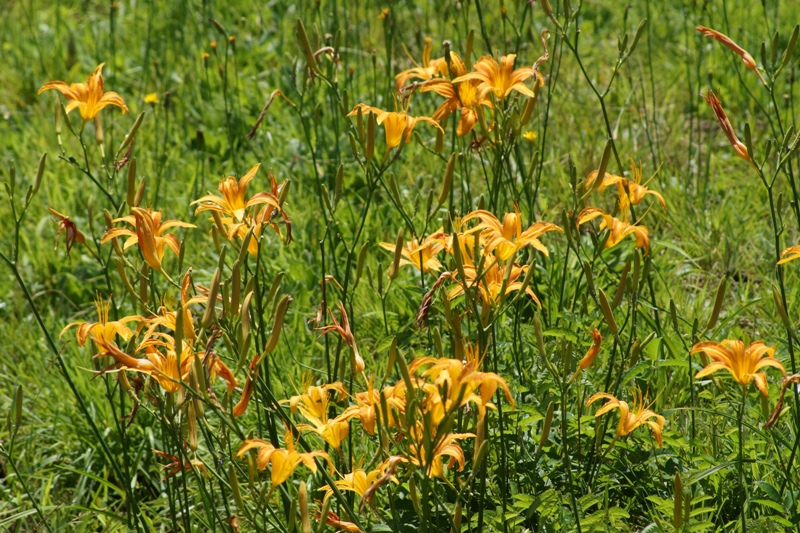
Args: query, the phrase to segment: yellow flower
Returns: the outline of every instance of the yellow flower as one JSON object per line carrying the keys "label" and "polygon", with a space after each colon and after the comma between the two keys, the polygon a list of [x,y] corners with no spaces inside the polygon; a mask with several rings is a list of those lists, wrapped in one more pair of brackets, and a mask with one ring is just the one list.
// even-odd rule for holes
{"label": "yellow flower", "polygon": [[424,429],[419,426],[414,426],[411,430],[411,435],[415,442],[409,445],[410,462],[417,467],[424,468],[426,476],[444,479],[443,458],[448,457],[448,469],[458,465],[458,471],[463,470],[465,462],[465,455],[458,441],[476,437],[471,433],[453,433],[442,436],[430,435],[430,442],[435,444],[431,453],[426,453],[429,447],[425,445]]}
{"label": "yellow flower", "polygon": [[76,224],[67,216],[62,214],[50,207],[48,207],[49,212],[58,219],[59,223],[55,249],[58,249],[58,239],[63,229],[65,236],[65,240],[67,256],[69,257],[70,252],[75,243],[81,244],[85,244],[85,237],[77,228]]}
{"label": "yellow flower", "polygon": [[[482,105],[493,109],[493,104],[487,96],[488,90],[479,88],[480,80],[473,80],[463,83],[456,84],[445,78],[431,79],[422,86],[421,92],[433,91],[447,99],[439,106],[431,118],[440,122],[446,120],[452,112],[461,109],[461,118],[457,126],[457,136],[465,136],[473,129],[478,119],[478,108]],[[456,54],[451,54],[451,67],[454,76],[461,76],[466,74],[466,67]]]}
{"label": "yellow flower", "polygon": [[[597,190],[601,193],[609,186],[617,184],[621,210],[626,211],[629,205],[637,205],[641,203],[646,195],[651,195],[655,197],[665,211],[667,210],[665,201],[662,195],[655,191],[649,190],[646,186],[655,176],[659,170],[650,177],[646,183],[642,184],[642,169],[641,165],[637,167],[631,158],[631,171],[632,179],[628,180],[622,176],[606,173]],[[585,185],[586,190],[589,190],[596,181],[599,171],[594,169],[587,177]],[[627,193],[625,189],[627,186]]]}
{"label": "yellow flower", "polygon": [[619,400],[610,394],[604,393],[596,393],[587,400],[586,405],[587,407],[598,399],[604,399],[608,400],[597,412],[594,416],[600,416],[614,409],[619,409],[620,413],[620,420],[617,428],[616,437],[621,437],[626,436],[640,426],[646,424],[650,426],[652,430],[659,447],[663,446],[662,434],[665,421],[664,417],[655,413],[649,409],[645,408],[643,399],[639,393],[635,393],[633,409],[630,407],[627,402]]}
{"label": "yellow flower", "polygon": [[569,381],[573,381],[578,376],[582,370],[584,370],[590,366],[599,353],[602,341],[602,338],[597,328],[592,331],[593,343],[579,363],[578,367]]}
{"label": "yellow flower", "polygon": [[159,100],[158,101],[158,97],[156,93],[150,93],[145,96],[144,101],[147,104],[157,104]]}
{"label": "yellow flower", "polygon": [[528,131],[527,131],[523,134],[523,138],[531,142],[535,141],[538,137],[538,133],[534,131],[530,130]]}
{"label": "yellow flower", "polygon": [[[444,58],[431,59],[432,43],[432,38],[426,37],[424,46],[421,66],[414,62],[415,67],[401,72],[396,75],[396,89],[398,90],[404,86],[410,79],[419,79],[426,81],[437,75],[448,76],[448,67]],[[388,7],[384,12],[388,14]],[[451,58],[456,54],[451,54]]]}
{"label": "yellow flower", "polygon": [[[500,100],[506,98],[514,90],[531,98],[535,98],[537,94],[522,83],[534,75],[534,70],[530,67],[525,67],[514,70],[516,54],[510,54],[502,57],[499,64],[490,56],[485,56],[479,59],[474,66],[474,71],[454,79],[452,83],[461,83],[467,81],[476,80],[480,82],[479,89],[492,91]],[[543,82],[537,73],[537,85]]]}
{"label": "yellow flower", "polygon": [[635,235],[636,243],[636,247],[643,248],[646,255],[650,250],[649,233],[646,227],[629,224],[627,221],[618,219],[604,212],[600,209],[595,207],[587,207],[578,214],[578,224],[579,226],[598,217],[602,217],[603,221],[600,225],[600,230],[608,228],[610,232],[605,244],[606,249],[616,245],[629,235]]}
{"label": "yellow flower", "polygon": [[768,396],[766,376],[765,372],[758,372],[761,368],[769,367],[778,368],[785,377],[786,374],[783,365],[773,357],[776,349],[767,346],[761,341],[754,342],[746,346],[741,340],[724,340],[720,343],[710,341],[700,342],[694,345],[690,353],[694,354],[702,352],[709,356],[712,360],[707,366],[696,374],[695,378],[702,378],[723,369],[728,370],[738,383],[745,387],[753,380],[763,396]]}
{"label": "yellow flower", "polygon": [[[158,340],[150,339],[141,344],[139,349],[144,349],[146,358],[135,358],[122,351],[113,343],[97,339],[98,344],[102,346],[103,351],[97,357],[106,356],[112,357],[120,368],[149,375],[155,379],[166,393],[176,393],[180,388],[180,381],[184,380],[188,375],[191,364],[194,358],[194,354],[189,344],[183,343],[182,351],[179,366],[177,354],[174,349],[174,340],[171,344],[165,340]],[[165,353],[161,353],[158,349],[159,345],[166,348]],[[164,334],[157,334],[162,338],[171,338]]]}
{"label": "yellow flower", "polygon": [[324,421],[320,418],[306,415],[306,417],[311,424],[299,424],[296,426],[298,430],[311,431],[317,434],[321,437],[331,446],[335,449],[340,449],[342,441],[346,439],[349,432],[349,419],[353,416],[346,412],[333,419],[327,420],[327,414]]}
{"label": "yellow flower", "polygon": [[129,236],[124,245],[124,249],[138,244],[146,261],[150,267],[157,271],[162,271],[162,262],[165,246],[171,248],[176,255],[180,255],[180,244],[176,236],[171,234],[163,234],[166,230],[174,227],[195,228],[195,225],[176,220],[161,222],[162,212],[133,207],[129,216],[114,220],[114,222],[125,222],[134,226],[135,231],[123,228],[113,228],[107,231],[101,241],[102,245],[113,239],[123,236]]}
{"label": "yellow flower", "polygon": [[123,99],[115,92],[104,92],[104,84],[102,74],[103,63],[101,63],[88,78],[87,83],[76,83],[68,84],[62,81],[51,81],[46,83],[39,89],[38,94],[51,89],[55,89],[64,95],[69,100],[65,108],[67,113],[78,107],[83,121],[92,120],[105,106],[112,105],[119,107],[124,115],[129,111]]}
{"label": "yellow flower", "polygon": [[[183,337],[192,344],[196,337],[192,314],[190,308],[194,305],[207,302],[209,297],[202,295],[191,297],[190,292],[192,288],[191,273],[187,272],[182,281],[180,296],[183,320]],[[146,336],[151,336],[157,327],[163,326],[175,332],[177,325],[177,318],[176,311],[171,311],[164,305],[160,310],[161,314],[147,320],[150,326]]]}
{"label": "yellow flower", "polygon": [[466,363],[457,359],[422,357],[414,360],[409,366],[409,370],[412,374],[422,370],[419,375],[424,378],[431,379],[436,387],[434,394],[428,396],[426,411],[432,414],[432,420],[436,425],[455,408],[463,407],[468,403],[474,403],[478,406],[480,419],[484,417],[487,407],[495,408],[490,400],[501,387],[509,404],[514,406],[515,402],[506,381],[495,372],[480,372],[480,358],[474,358]]}
{"label": "yellow flower", "polygon": [[[344,475],[343,478],[334,482],[335,486],[341,491],[351,491],[355,493],[360,497],[363,498],[366,492],[379,477],[383,475],[383,469],[379,467],[377,469],[367,472],[359,468],[350,473]],[[328,484],[317,490],[322,491],[326,491],[326,498],[334,492]]]}
{"label": "yellow flower", "polygon": [[[443,234],[438,232],[429,236],[420,243],[417,239],[413,239],[405,244],[401,250],[402,256],[398,266],[413,265],[416,269],[425,273],[432,272],[437,272],[442,269],[442,265],[435,256],[446,247],[442,240]],[[394,243],[382,242],[379,244],[384,249],[393,253],[396,245]]]}
{"label": "yellow flower", "polygon": [[735,153],[741,158],[752,163],[752,159],[748,152],[746,145],[738,139],[717,95],[714,94],[710,89],[704,97],[712,108],[714,112],[718,122],[733,148]]}
{"label": "yellow flower", "polygon": [[696,30],[709,37],[713,38],[732,51],[741,57],[742,61],[749,70],[757,71],[757,64],[751,55],[727,36],[715,30],[701,26],[697,26]]}
{"label": "yellow flower", "polygon": [[418,122],[421,121],[432,125],[443,133],[443,130],[439,123],[428,117],[411,117],[405,111],[399,112],[388,112],[375,107],[368,106],[365,104],[359,104],[346,116],[351,117],[357,115],[360,108],[364,114],[368,113],[372,113],[376,115],[376,123],[384,127],[386,138],[387,149],[391,149],[399,145],[403,139],[406,143],[410,142],[411,135]]}
{"label": "yellow flower", "polygon": [[548,249],[537,238],[548,231],[563,231],[558,225],[540,221],[533,224],[526,230],[522,232],[522,221],[520,211],[516,208],[514,213],[506,213],[502,223],[490,212],[483,210],[474,211],[463,218],[462,223],[477,217],[482,222],[471,231],[482,231],[482,236],[485,240],[485,248],[487,252],[494,254],[498,261],[504,262],[511,258],[523,247],[530,245],[544,254],[548,256]]}
{"label": "yellow flower", "polygon": [[271,463],[271,474],[272,490],[288,479],[296,468],[302,463],[314,473],[317,471],[316,456],[327,460],[332,471],[333,467],[330,457],[324,451],[298,452],[295,448],[292,433],[287,430],[284,439],[286,449],[277,448],[270,443],[260,439],[250,439],[243,442],[237,453],[237,457],[242,458],[246,452],[252,449],[258,449],[257,466],[259,471],[263,471]]}
{"label": "yellow flower", "polygon": [[205,211],[215,211],[229,216],[237,223],[245,219],[245,210],[253,205],[268,204],[275,209],[281,210],[279,199],[274,195],[268,192],[261,192],[246,200],[245,199],[248,184],[255,176],[261,165],[257,164],[237,181],[235,177],[230,176],[219,182],[218,189],[222,197],[209,194],[193,202],[192,205],[200,204],[195,211],[195,215]]}
{"label": "yellow flower", "polygon": [[332,383],[320,386],[310,386],[304,387],[305,391],[303,394],[292,396],[289,400],[289,402],[292,413],[296,413],[298,409],[305,418],[318,418],[326,422],[331,401],[341,401],[346,397],[347,392],[344,386],[341,382]]}
{"label": "yellow flower", "polygon": [[[489,306],[493,306],[498,303],[503,296],[519,290],[523,287],[523,281],[519,278],[528,271],[528,266],[511,265],[511,264],[500,267],[497,261],[488,255],[491,264],[479,273],[475,266],[469,265],[464,265],[465,282],[468,288],[477,287],[479,290],[479,294],[483,302],[487,306],[483,311],[488,312]],[[448,291],[447,295],[450,300],[464,293],[464,285],[459,283]],[[541,307],[541,303],[529,285],[524,291],[536,302],[537,306]],[[506,280],[505,292],[500,294]],[[507,274],[508,269],[512,269]]]}
{"label": "yellow flower", "polygon": [[78,345],[82,347],[85,346],[87,340],[91,337],[107,342],[113,342],[118,334],[125,341],[129,340],[132,335],[132,331],[125,324],[129,322],[140,322],[144,319],[138,315],[124,317],[116,321],[109,321],[109,316],[110,300],[107,302],[98,295],[95,301],[95,305],[97,313],[98,321],[94,323],[84,322],[74,322],[69,324],[60,332],[60,338],[70,329],[75,326],[78,326],[76,337]]}
{"label": "yellow flower", "polygon": [[781,255],[782,259],[776,264],[783,264],[794,260],[800,258],[800,245],[795,245],[789,247],[782,251]]}

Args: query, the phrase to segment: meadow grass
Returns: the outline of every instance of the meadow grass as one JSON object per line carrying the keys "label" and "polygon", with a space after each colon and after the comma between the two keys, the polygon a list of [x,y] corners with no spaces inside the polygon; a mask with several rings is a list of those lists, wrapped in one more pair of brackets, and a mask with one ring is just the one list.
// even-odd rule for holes
{"label": "meadow grass", "polygon": [[[7,186],[0,208],[0,414],[0,530],[19,531],[491,531],[791,531],[800,529],[800,406],[795,381],[768,367],[766,396],[737,367],[743,386],[726,371],[698,377],[717,347],[698,343],[763,340],[790,377],[796,373],[799,262],[778,263],[783,250],[800,243],[800,190],[795,100],[797,2],[694,1],[430,2],[67,1],[10,1],[0,22],[0,175]],[[460,108],[436,125],[421,120],[397,147],[387,146],[391,121],[358,104],[430,118],[444,100],[425,79],[408,78],[400,92],[394,76],[420,63],[428,39],[438,67],[430,72],[448,88],[459,57],[470,71],[481,56],[516,54],[515,68],[526,69],[522,86],[538,96],[487,94],[470,134],[457,135]],[[102,237],[137,205],[198,227],[170,229],[180,240],[180,255],[167,250],[159,273],[141,242],[123,251]],[[106,91],[118,92],[131,112],[110,105],[98,114],[103,130],[62,107],[69,99],[53,90],[37,93],[47,81],[83,82],[101,62]],[[276,203],[250,206],[240,232],[191,203],[216,190],[225,176],[241,176],[261,164],[247,191]],[[71,322],[96,322],[95,299],[111,299],[110,320],[137,314],[147,320],[127,338],[98,334],[79,347]],[[558,225],[504,258],[490,227],[517,212],[522,230],[539,221]],[[319,453],[315,472],[303,464],[279,481],[278,469],[240,446]],[[652,425],[619,424],[621,408],[595,417],[605,398],[587,403],[598,392],[653,412]],[[639,166],[648,190],[662,194],[621,206],[637,185],[586,183],[592,171],[632,179]],[[400,245],[430,237],[440,269],[401,264]],[[155,352],[189,363],[171,378],[123,359]],[[739,145],[732,145],[702,95],[717,91]],[[732,49],[694,29],[699,25],[723,32],[754,57],[755,71]],[[86,238],[66,253],[67,236],[48,207],[65,215]],[[180,286],[190,268],[190,296],[212,295],[214,304],[180,301]],[[373,475],[356,491],[340,483],[359,469]],[[629,230],[611,247],[602,223]],[[404,258],[419,265],[424,248]],[[318,490],[339,481],[333,494]]]}

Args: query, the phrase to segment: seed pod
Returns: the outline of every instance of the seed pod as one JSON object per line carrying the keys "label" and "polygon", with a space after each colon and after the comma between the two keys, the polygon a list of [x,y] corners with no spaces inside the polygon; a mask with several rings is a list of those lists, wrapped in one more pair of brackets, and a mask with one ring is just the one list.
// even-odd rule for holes
{"label": "seed pod", "polygon": [[705,327],[707,331],[713,328],[718,320],[725,294],[727,280],[727,276],[722,278],[718,286],[711,315]]}
{"label": "seed pod", "polygon": [[41,185],[43,177],[44,172],[47,153],[43,153],[41,157],[37,168],[37,172],[32,189],[32,194],[35,194],[39,189]]}
{"label": "seed pod", "polygon": [[220,269],[217,268],[213,276],[210,287],[207,304],[201,322],[203,328],[208,329],[212,324],[216,318],[215,307],[220,286]]}
{"label": "seed pod", "polygon": [[136,194],[136,159],[134,156],[129,163],[127,175],[127,180],[126,201],[129,207],[134,205]]}
{"label": "seed pod", "polygon": [[602,289],[598,289],[598,298],[602,312],[612,334],[616,336],[618,332],[618,328],[614,318],[613,313],[610,306],[606,296]]}
{"label": "seed pod", "polygon": [[[402,257],[402,252],[404,241],[403,231],[401,228],[398,232],[396,240],[396,244],[394,252],[393,260],[388,271],[388,276],[390,280],[394,280],[397,276],[399,272],[399,264]],[[454,248],[458,248],[457,246]]]}

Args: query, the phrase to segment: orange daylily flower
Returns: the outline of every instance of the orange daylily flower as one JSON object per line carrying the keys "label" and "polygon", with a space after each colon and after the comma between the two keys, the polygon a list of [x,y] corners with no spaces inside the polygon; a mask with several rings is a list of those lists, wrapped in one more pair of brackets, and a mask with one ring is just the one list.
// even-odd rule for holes
{"label": "orange daylily flower", "polygon": [[537,238],[548,231],[563,231],[560,227],[554,224],[540,221],[533,224],[526,230],[522,231],[522,219],[519,210],[515,208],[515,212],[505,214],[502,223],[490,212],[483,210],[474,211],[463,218],[462,223],[477,217],[482,222],[470,231],[483,231],[482,235],[485,240],[485,248],[487,252],[493,253],[499,262],[504,262],[513,257],[522,248],[529,245],[548,256],[548,249]]}
{"label": "orange daylily flower", "polygon": [[646,227],[635,225],[631,225],[625,219],[621,220],[610,215],[595,207],[587,207],[579,213],[577,222],[579,226],[598,217],[602,217],[603,221],[600,225],[600,230],[608,228],[610,232],[605,244],[606,249],[616,245],[629,235],[634,234],[636,241],[636,247],[643,248],[646,255],[650,250],[649,233]]}
{"label": "orange daylily flower", "polygon": [[[452,113],[460,109],[461,113],[461,118],[457,126],[457,136],[467,135],[473,128],[478,120],[478,110],[481,105],[493,109],[492,101],[487,97],[488,89],[480,89],[481,81],[476,78],[463,83],[455,84],[446,78],[437,78],[426,82],[422,87],[421,92],[433,91],[446,99],[433,114],[431,118],[439,122],[446,120]],[[457,55],[451,53],[451,68],[453,75],[458,77],[467,74],[467,68]]]}
{"label": "orange daylily flower", "polygon": [[709,37],[713,38],[732,51],[741,57],[742,61],[748,69],[758,72],[757,69],[757,65],[753,57],[749,53],[727,36],[713,29],[698,25],[696,30]]}
{"label": "orange daylily flower", "polygon": [[690,353],[694,354],[702,352],[709,356],[712,360],[707,366],[696,374],[695,378],[702,378],[723,369],[727,370],[741,386],[747,386],[753,380],[763,396],[768,396],[766,373],[758,370],[767,367],[777,368],[786,377],[786,372],[781,362],[774,358],[775,348],[767,346],[761,341],[754,342],[746,346],[741,340],[724,340],[720,343],[711,341],[700,342],[694,345]]}
{"label": "orange daylily flower", "polygon": [[607,393],[596,393],[587,400],[586,405],[587,407],[599,399],[604,399],[609,400],[596,412],[595,416],[600,416],[614,409],[619,409],[620,413],[620,420],[617,429],[615,438],[626,436],[640,426],[646,424],[650,426],[652,430],[659,447],[663,447],[663,429],[665,422],[664,417],[652,411],[644,406],[644,400],[637,391],[634,398],[634,404],[632,409],[627,402],[619,400],[613,396]]}
{"label": "orange daylily flower", "polygon": [[[432,272],[439,272],[442,268],[442,264],[435,256],[446,247],[442,239],[444,233],[438,232],[427,237],[420,243],[417,239],[413,239],[405,244],[401,250],[402,257],[399,262],[399,266],[412,265],[417,269],[425,273]],[[396,245],[395,243],[381,242],[380,245],[384,249],[393,253]]]}
{"label": "orange daylily flower", "polygon": [[532,98],[536,98],[536,93],[522,83],[536,74],[538,84],[543,82],[541,75],[530,67],[525,67],[514,70],[516,54],[510,54],[502,57],[499,64],[492,56],[484,56],[475,63],[473,72],[455,78],[452,83],[461,83],[467,81],[476,80],[480,81],[479,89],[491,91],[500,99],[506,98],[513,90]]}
{"label": "orange daylily flower", "polygon": [[[648,189],[646,185],[654,178],[658,171],[651,176],[648,181],[642,184],[642,166],[637,167],[631,158],[631,167],[632,179],[629,180],[622,176],[615,175],[607,172],[598,187],[598,190],[601,194],[608,186],[617,185],[621,208],[623,211],[627,209],[629,205],[637,205],[641,203],[647,194],[654,196],[665,211],[667,210],[665,201],[662,195],[655,191]],[[587,177],[585,185],[587,191],[595,184],[599,171],[594,169]]]}
{"label": "orange daylily flower", "polygon": [[568,382],[572,382],[580,373],[591,365],[599,353],[602,341],[602,338],[597,328],[593,328],[592,335],[593,340],[592,344],[584,356],[580,361],[578,367],[573,375]]}
{"label": "orange daylily flower", "polygon": [[[396,75],[396,89],[399,90],[411,79],[419,79],[426,81],[437,75],[448,76],[448,67],[444,57],[431,59],[431,54],[433,46],[431,37],[426,37],[424,46],[421,66],[412,60],[416,67],[403,71]],[[451,52],[451,58],[456,55]]]}
{"label": "orange daylily flower", "polygon": [[195,211],[195,215],[205,211],[215,211],[228,216],[235,222],[242,222],[245,218],[245,210],[254,205],[268,204],[277,210],[281,210],[279,199],[273,194],[269,192],[261,192],[246,200],[245,199],[248,184],[255,176],[261,165],[257,164],[237,181],[235,177],[230,176],[219,182],[218,189],[222,197],[210,194],[194,201],[191,205],[200,204]]}
{"label": "orange daylily flower", "polygon": [[452,433],[439,437],[435,435],[430,436],[430,441],[436,443],[429,458],[426,451],[424,431],[421,427],[417,426],[410,429],[415,443],[409,445],[409,461],[414,465],[420,468],[425,468],[425,474],[429,477],[444,478],[444,469],[443,458],[448,457],[448,470],[457,465],[459,471],[463,470],[465,463],[465,455],[458,441],[476,437],[471,433]]}
{"label": "orange daylily flower", "polygon": [[782,251],[781,255],[782,259],[777,262],[777,264],[784,264],[794,260],[800,258],[800,245],[795,245],[789,247]]}
{"label": "orange daylily flower", "polygon": [[129,327],[124,324],[130,322],[140,322],[144,320],[143,317],[137,315],[127,316],[115,321],[109,321],[110,300],[107,302],[99,296],[94,300],[97,313],[98,321],[94,323],[84,322],[74,322],[67,325],[61,332],[59,337],[61,337],[70,329],[75,326],[79,326],[76,333],[77,344],[81,347],[85,346],[86,342],[90,337],[109,343],[114,341],[118,334],[123,340],[128,341],[133,334]]}
{"label": "orange daylily flower", "polygon": [[363,358],[359,354],[355,338],[350,327],[349,319],[343,304],[340,301],[338,305],[340,313],[341,325],[335,318],[332,311],[328,309],[333,324],[321,327],[316,329],[323,335],[333,332],[339,334],[345,342],[351,349],[352,356],[351,359],[351,366],[354,372],[359,373],[364,371],[365,365]]}
{"label": "orange daylily flower", "polygon": [[[193,343],[197,335],[194,327],[194,323],[190,308],[194,305],[207,302],[209,298],[205,295],[200,295],[191,297],[190,292],[193,286],[191,276],[191,269],[184,276],[181,283],[180,297],[183,322],[183,336],[188,342]],[[148,319],[149,327],[146,336],[150,337],[158,326],[163,326],[175,332],[177,325],[177,311],[170,311],[165,305],[159,311],[162,313]]]}
{"label": "orange daylily flower", "polygon": [[259,471],[265,470],[267,466],[271,464],[271,491],[288,479],[296,468],[302,463],[314,473],[318,470],[315,458],[319,457],[325,459],[329,464],[331,471],[333,470],[333,464],[328,454],[322,451],[298,452],[295,448],[292,433],[287,431],[284,437],[285,449],[277,448],[270,443],[260,439],[250,439],[243,442],[237,453],[238,458],[243,457],[245,453],[252,449],[258,450],[256,462]]}
{"label": "orange daylily flower", "polygon": [[[496,260],[489,256],[491,264],[479,273],[475,266],[469,265],[464,265],[465,282],[468,287],[478,287],[480,296],[484,304],[492,306],[499,302],[502,296],[506,295],[519,290],[523,287],[523,281],[519,278],[527,272],[529,266],[509,265],[501,267]],[[447,295],[450,300],[464,293],[464,285],[459,283],[448,291]],[[541,303],[529,285],[524,291],[536,302],[537,306],[541,307]],[[500,293],[506,279],[506,269],[510,269],[505,287],[505,294]]]}
{"label": "orange daylily flower", "polygon": [[200,461],[195,459],[183,461],[177,456],[153,449],[154,453],[171,462],[162,466],[162,470],[166,470],[165,479],[175,475],[180,472],[195,469],[199,470],[205,473],[205,465]]}
{"label": "orange daylily flower", "polygon": [[102,75],[102,69],[105,63],[101,63],[88,78],[87,83],[76,83],[68,84],[62,81],[51,81],[46,83],[39,89],[38,94],[51,89],[59,91],[69,100],[65,107],[67,114],[77,107],[84,122],[91,120],[104,108],[110,104],[119,107],[124,115],[129,111],[123,99],[115,92],[104,92],[104,83]]}
{"label": "orange daylily flower", "polygon": [[749,162],[753,163],[752,159],[745,144],[738,139],[717,95],[714,94],[710,89],[704,97],[704,98],[711,106],[714,112],[718,122],[733,148],[735,153],[741,158]]}
{"label": "orange daylily flower", "polygon": [[406,143],[410,142],[411,135],[418,122],[424,122],[436,127],[439,131],[444,132],[440,124],[431,118],[423,116],[417,117],[411,117],[405,111],[397,112],[393,112],[385,111],[375,107],[368,106],[362,103],[355,106],[354,109],[346,116],[351,117],[357,115],[360,108],[364,114],[371,113],[376,114],[376,121],[378,125],[383,125],[385,132],[387,149],[390,150],[400,144],[403,139]]}
{"label": "orange daylily flower", "polygon": [[63,230],[65,234],[65,240],[67,256],[68,258],[71,250],[75,243],[81,244],[85,244],[85,237],[77,228],[74,222],[67,216],[62,214],[50,207],[48,207],[49,212],[58,219],[59,225],[56,242],[55,249],[58,249],[58,241],[62,231]]}
{"label": "orange daylily flower", "polygon": [[107,231],[101,241],[102,245],[113,239],[123,236],[129,236],[124,245],[124,250],[134,245],[138,244],[146,261],[150,267],[157,271],[163,271],[162,264],[165,246],[169,247],[176,255],[180,255],[180,243],[175,235],[163,233],[168,229],[176,227],[189,228],[195,228],[195,225],[176,220],[167,221],[162,223],[162,212],[149,209],[134,207],[131,210],[131,215],[114,220],[114,222],[125,222],[134,226],[135,231],[124,228],[113,228]]}
{"label": "orange daylily flower", "polygon": [[173,345],[169,346],[165,354],[160,352],[156,345],[168,346],[165,342],[148,340],[139,347],[145,350],[146,358],[139,358],[133,357],[122,351],[113,342],[107,342],[97,339],[103,350],[97,357],[108,356],[114,359],[118,366],[126,370],[142,373],[152,376],[166,393],[176,393],[180,388],[180,382],[187,379],[194,354],[190,346],[184,343],[181,355],[179,369],[178,358]]}

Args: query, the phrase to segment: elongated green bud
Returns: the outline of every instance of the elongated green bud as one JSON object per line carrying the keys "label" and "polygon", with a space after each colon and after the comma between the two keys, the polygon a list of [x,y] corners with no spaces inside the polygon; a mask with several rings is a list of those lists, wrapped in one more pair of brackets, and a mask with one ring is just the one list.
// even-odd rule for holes
{"label": "elongated green bud", "polygon": [[296,29],[299,40],[306,60],[309,68],[318,71],[318,67],[303,23],[298,17]]}
{"label": "elongated green bud", "polygon": [[228,480],[234,500],[237,506],[240,510],[244,510],[244,503],[242,499],[241,492],[239,484],[234,465],[230,462],[228,469]]}
{"label": "elongated green bud", "polygon": [[104,133],[101,119],[99,114],[94,117],[95,137],[96,143],[102,147],[104,140]]}
{"label": "elongated green bud", "polygon": [[614,318],[613,313],[606,296],[602,289],[598,289],[598,299],[602,312],[612,334],[617,335],[618,329],[616,322]]}
{"label": "elongated green bud", "polygon": [[344,165],[340,164],[335,178],[334,195],[334,205],[338,204],[339,200],[341,197],[343,185],[344,173]]}
{"label": "elongated green bud", "polygon": [[118,150],[118,154],[122,152],[132,141],[142,122],[146,112],[141,112],[138,116],[136,120],[129,131],[124,138]]}
{"label": "elongated green bud", "polygon": [[444,148],[444,135],[443,131],[437,128],[436,131],[436,135],[434,149],[435,153],[440,153]]}
{"label": "elongated green bud", "polygon": [[722,306],[724,300],[727,282],[727,276],[722,278],[718,286],[711,315],[705,327],[706,331],[712,329],[715,325],[719,317]]}
{"label": "elongated green bud", "polygon": [[454,152],[449,159],[446,167],[444,180],[435,210],[438,210],[448,198],[452,184],[457,154]]}
{"label": "elongated green bud", "polygon": [[127,176],[127,180],[126,201],[129,206],[133,206],[136,196],[136,172],[137,168],[136,163],[136,159],[134,156],[129,163],[128,168]]}
{"label": "elongated green bud", "polygon": [[367,120],[367,132],[366,139],[365,158],[368,164],[374,157],[376,134],[376,129],[377,125],[375,113],[369,113]]}
{"label": "elongated green bud", "polygon": [[301,520],[301,533],[311,533],[312,531],[309,511],[308,506],[308,499],[306,483],[301,481],[298,491],[298,502],[300,510]]}
{"label": "elongated green bud", "polygon": [[545,417],[543,423],[542,431],[536,453],[540,453],[541,450],[548,440],[551,429],[554,412],[554,403],[551,401],[548,406]]}
{"label": "elongated green bud", "polygon": [[772,291],[776,309],[783,323],[787,330],[791,332],[793,330],[792,325],[785,307],[783,304],[783,300],[779,291],[777,287],[774,284],[772,287]]}
{"label": "elongated green bud", "polygon": [[611,309],[616,309],[621,301],[625,291],[627,276],[631,266],[631,262],[629,259],[626,263],[620,276],[620,281],[611,304]]}
{"label": "elongated green bud", "polygon": [[22,414],[23,400],[23,389],[21,385],[18,385],[16,389],[13,404],[13,416],[12,420],[13,428],[13,432],[16,433],[21,425]]}
{"label": "elongated green bud", "polygon": [[202,327],[208,329],[212,324],[216,317],[215,310],[215,306],[220,287],[220,279],[221,275],[219,267],[217,268],[213,276],[209,292],[207,304],[201,322]]}
{"label": "elongated green bud", "polygon": [[537,344],[537,348],[543,360],[546,360],[546,352],[544,343],[543,338],[543,334],[541,321],[538,314],[535,314],[533,319],[535,335]]}
{"label": "elongated green bud", "polygon": [[404,243],[404,238],[402,228],[398,232],[396,240],[396,244],[394,252],[393,260],[388,271],[388,276],[390,280],[394,280],[397,276],[399,272],[399,264],[402,257],[402,251]]}
{"label": "elongated green bud", "polygon": [[366,259],[366,255],[368,250],[368,241],[365,241],[360,250],[359,255],[357,261],[356,274],[353,283],[357,285],[362,275],[364,264]]}
{"label": "elongated green bud", "polygon": [[673,508],[673,526],[677,532],[681,529],[683,522],[683,485],[680,473],[676,471],[673,480],[674,495]]}
{"label": "elongated green bud", "polygon": [[593,281],[593,275],[591,266],[588,261],[584,261],[582,265],[583,265],[584,272],[586,277],[587,285],[590,294],[595,294],[595,287]]}
{"label": "elongated green bud", "polygon": [[612,140],[608,139],[603,152],[600,165],[597,176],[593,184],[592,191],[597,190],[603,182],[606,172],[610,158],[612,150]]}
{"label": "elongated green bud", "polygon": [[43,153],[39,161],[36,177],[33,186],[31,194],[35,194],[39,189],[42,183],[45,166],[47,155],[47,153]]}
{"label": "elongated green bud", "polygon": [[136,293],[125,271],[123,262],[121,258],[117,257],[115,260],[117,270],[125,288],[128,293],[135,297]]}
{"label": "elongated green bud", "polygon": [[142,178],[142,180],[139,185],[136,194],[134,198],[133,206],[140,206],[143,198],[146,185],[146,178]]}
{"label": "elongated green bud", "polygon": [[274,350],[278,343],[287,309],[292,300],[291,296],[285,295],[280,301],[276,311],[271,334],[265,347],[264,353],[262,356],[270,353]]}

